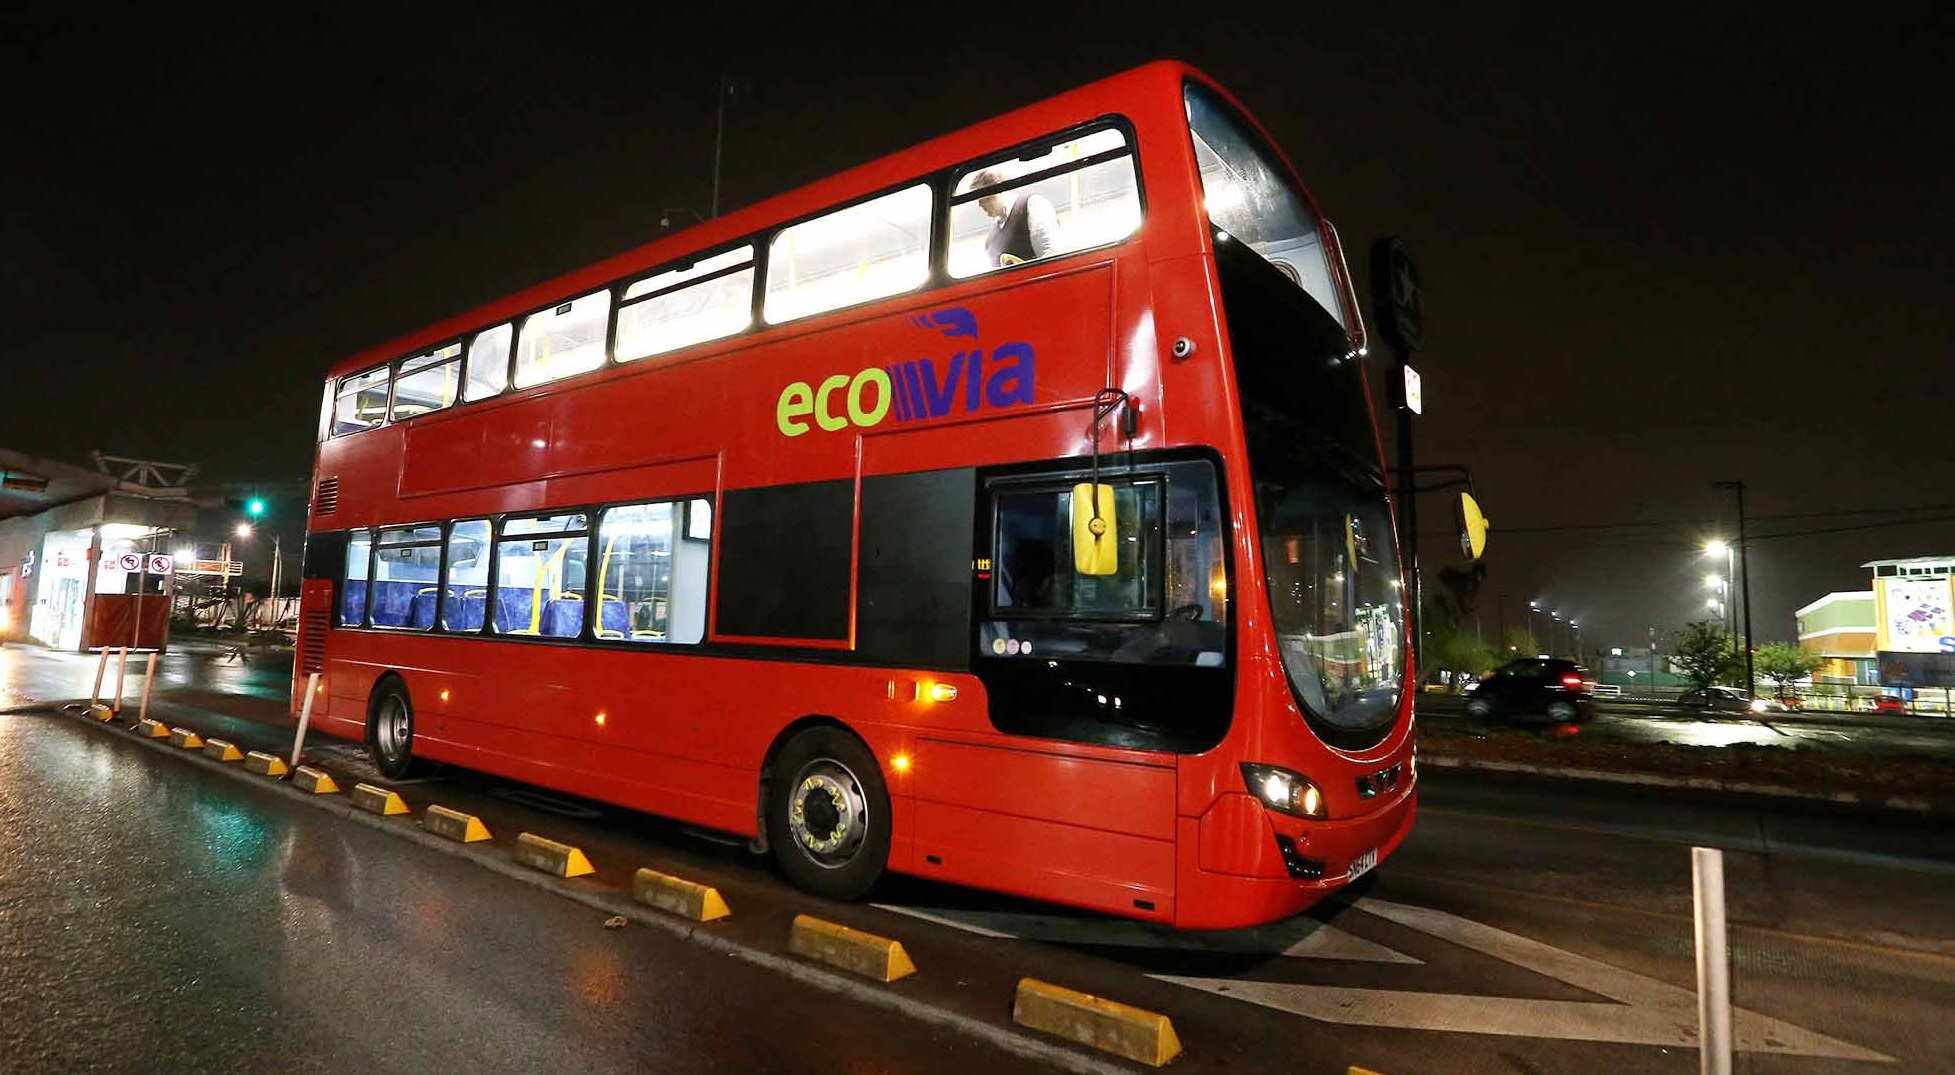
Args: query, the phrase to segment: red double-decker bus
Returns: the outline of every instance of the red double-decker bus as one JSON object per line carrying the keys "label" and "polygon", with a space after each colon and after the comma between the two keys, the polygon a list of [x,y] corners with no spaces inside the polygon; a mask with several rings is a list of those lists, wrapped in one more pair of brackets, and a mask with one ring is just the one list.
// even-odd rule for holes
{"label": "red double-decker bus", "polygon": [[1415,781],[1406,612],[1364,363],[1364,331],[1336,237],[1264,131],[1213,81],[1166,61],[1091,84],[686,230],[358,355],[332,369],[322,406],[297,673],[321,672],[313,720],[326,732],[363,740],[389,776],[437,759],[753,838],[797,886],[852,899],[890,870],[1193,928],[1237,927],[1292,915],[1377,864],[1409,831]]}

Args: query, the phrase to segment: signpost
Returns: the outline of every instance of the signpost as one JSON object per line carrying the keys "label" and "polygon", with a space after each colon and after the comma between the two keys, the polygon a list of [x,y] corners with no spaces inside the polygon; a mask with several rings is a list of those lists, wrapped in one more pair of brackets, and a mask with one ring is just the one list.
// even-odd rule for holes
{"label": "signpost", "polygon": [[1376,318],[1397,359],[1398,375],[1392,380],[1394,401],[1398,414],[1398,489],[1399,545],[1405,571],[1407,595],[1412,607],[1414,647],[1422,638],[1421,590],[1417,541],[1417,519],[1412,418],[1423,411],[1422,389],[1418,373],[1409,362],[1423,343],[1423,303],[1417,267],[1404,243],[1395,236],[1375,240],[1371,253],[1372,297]]}

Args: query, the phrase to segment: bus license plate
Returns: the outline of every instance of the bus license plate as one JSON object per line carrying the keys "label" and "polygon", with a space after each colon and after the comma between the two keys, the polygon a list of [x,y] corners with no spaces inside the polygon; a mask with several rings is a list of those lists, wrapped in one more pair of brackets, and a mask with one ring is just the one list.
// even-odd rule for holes
{"label": "bus license plate", "polygon": [[1354,881],[1375,867],[1378,859],[1378,853],[1375,848],[1358,856],[1352,860],[1347,872],[1347,882]]}

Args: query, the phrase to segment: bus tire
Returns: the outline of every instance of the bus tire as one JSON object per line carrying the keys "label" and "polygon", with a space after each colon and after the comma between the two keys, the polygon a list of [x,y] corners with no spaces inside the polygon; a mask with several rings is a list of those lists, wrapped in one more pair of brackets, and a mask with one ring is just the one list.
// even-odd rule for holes
{"label": "bus tire", "polygon": [[767,811],[768,843],[786,878],[803,890],[832,899],[855,900],[868,893],[884,872],[889,852],[891,812],[886,784],[876,759],[859,739],[839,727],[819,726],[800,732],[783,746],[773,768]]}
{"label": "bus tire", "polygon": [[399,678],[389,677],[382,680],[370,697],[366,741],[371,761],[377,770],[388,779],[398,780],[413,775],[420,767],[412,753],[414,718],[413,706],[405,684]]}

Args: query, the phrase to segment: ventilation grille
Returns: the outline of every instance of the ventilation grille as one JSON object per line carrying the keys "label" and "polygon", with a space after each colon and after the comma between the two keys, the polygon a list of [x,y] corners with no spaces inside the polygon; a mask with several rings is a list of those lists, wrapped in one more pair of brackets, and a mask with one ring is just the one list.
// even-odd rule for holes
{"label": "ventilation grille", "polygon": [[337,509],[339,490],[339,480],[336,476],[318,480],[314,501],[314,514],[320,516],[334,514]]}
{"label": "ventilation grille", "polygon": [[314,608],[306,611],[302,618],[297,646],[301,674],[324,671],[325,637],[330,627],[331,608]]}

